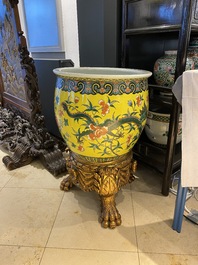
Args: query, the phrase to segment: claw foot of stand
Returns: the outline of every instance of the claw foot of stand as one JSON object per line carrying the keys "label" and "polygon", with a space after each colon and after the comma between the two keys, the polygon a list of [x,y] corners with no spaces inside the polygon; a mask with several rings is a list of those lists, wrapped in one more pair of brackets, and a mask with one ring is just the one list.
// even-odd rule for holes
{"label": "claw foot of stand", "polygon": [[122,222],[121,220],[121,216],[118,211],[116,207],[115,201],[115,197],[113,194],[112,196],[104,197],[101,196],[102,205],[101,209],[102,207],[101,215],[99,220],[102,226],[102,227],[106,228],[110,227],[109,228],[113,229],[117,226],[120,226]]}
{"label": "claw foot of stand", "polygon": [[67,177],[62,180],[60,185],[60,189],[64,191],[68,191],[72,188],[74,184],[73,183],[72,177],[69,175]]}

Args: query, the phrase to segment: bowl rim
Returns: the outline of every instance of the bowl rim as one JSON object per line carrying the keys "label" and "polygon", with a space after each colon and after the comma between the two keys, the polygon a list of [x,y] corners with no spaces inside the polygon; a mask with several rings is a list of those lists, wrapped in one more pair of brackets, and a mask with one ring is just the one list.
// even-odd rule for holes
{"label": "bowl rim", "polygon": [[[153,73],[147,70],[136,69],[128,68],[105,67],[59,67],[61,68],[57,68],[53,69],[53,71],[57,76],[66,77],[70,77],[75,78],[73,77],[81,78],[106,79],[122,79],[143,78],[147,78],[151,76],[152,74]],[[84,71],[89,71],[89,73],[85,73]],[[107,71],[107,74],[105,74],[105,71]],[[92,71],[93,73],[90,72]]]}

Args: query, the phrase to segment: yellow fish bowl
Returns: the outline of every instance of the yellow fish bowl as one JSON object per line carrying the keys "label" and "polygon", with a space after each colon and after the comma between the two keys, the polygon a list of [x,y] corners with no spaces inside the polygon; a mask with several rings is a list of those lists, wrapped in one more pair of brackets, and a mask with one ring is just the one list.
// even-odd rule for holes
{"label": "yellow fish bowl", "polygon": [[[152,73],[144,70],[117,68],[77,67],[78,68],[58,68],[53,70],[57,77],[54,101],[54,106],[56,121],[61,134],[69,149],[69,156],[66,160],[69,176],[61,184],[61,189],[68,190],[73,184],[77,184],[85,191],[95,190],[102,198],[102,206],[101,222],[104,227],[109,227],[113,228],[121,223],[121,218],[115,206],[114,200],[114,196],[121,186],[125,184],[132,179],[132,148],[139,138],[145,126],[148,112],[148,79]],[[113,204],[113,210],[108,212],[107,208],[112,208]]]}

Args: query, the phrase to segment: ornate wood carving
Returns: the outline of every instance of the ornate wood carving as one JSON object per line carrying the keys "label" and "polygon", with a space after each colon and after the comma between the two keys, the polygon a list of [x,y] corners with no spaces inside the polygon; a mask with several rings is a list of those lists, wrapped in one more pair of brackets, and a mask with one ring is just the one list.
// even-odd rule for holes
{"label": "ornate wood carving", "polygon": [[0,112],[0,144],[10,152],[12,156],[4,156],[3,161],[6,166],[9,170],[28,164],[35,158],[39,157],[48,170],[55,175],[60,173],[66,171],[65,159],[63,157],[62,152],[66,148],[63,142],[52,137],[46,130],[44,117],[41,113],[41,106],[40,99],[37,76],[35,66],[33,60],[29,55],[25,38],[21,29],[20,21],[17,4],[19,0],[0,0],[0,67],[1,65],[0,78],[1,105]]}
{"label": "ornate wood carving", "polygon": [[10,3],[12,8],[17,5],[19,1],[17,0],[9,0]]}

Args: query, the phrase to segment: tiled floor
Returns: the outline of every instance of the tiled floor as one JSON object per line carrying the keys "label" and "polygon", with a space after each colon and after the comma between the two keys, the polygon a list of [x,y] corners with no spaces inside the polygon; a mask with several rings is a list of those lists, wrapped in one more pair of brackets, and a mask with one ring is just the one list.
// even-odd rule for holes
{"label": "tiled floor", "polygon": [[[118,209],[122,216],[122,225],[113,230],[101,228],[98,219],[100,208],[99,198],[96,193],[86,193],[74,187],[70,192],[64,192],[59,189],[59,185],[63,176],[54,177],[43,167],[39,161],[35,161],[29,165],[9,172],[1,161],[0,168],[0,265],[75,265],[79,264],[84,265],[94,264],[103,265],[111,264],[138,265],[198,265],[198,226],[184,218],[181,234],[171,229],[175,202],[175,196],[171,194],[167,197],[162,196],[160,192],[162,178],[154,171],[139,163],[137,174],[138,178],[133,183],[126,186],[119,192],[116,200]],[[187,203],[188,207],[198,209],[198,202],[192,198]],[[0,159],[6,154],[0,151]]]}

